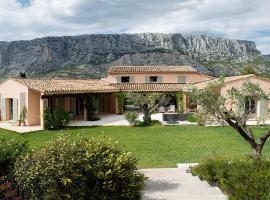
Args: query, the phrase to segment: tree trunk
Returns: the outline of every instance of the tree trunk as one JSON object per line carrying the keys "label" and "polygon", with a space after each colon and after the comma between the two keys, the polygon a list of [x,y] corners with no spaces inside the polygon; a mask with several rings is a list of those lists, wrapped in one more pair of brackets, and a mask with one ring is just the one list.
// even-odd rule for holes
{"label": "tree trunk", "polygon": [[270,131],[268,131],[263,135],[260,137],[259,142],[258,144],[255,139],[251,129],[248,128],[245,124],[243,125],[239,125],[238,123],[234,123],[230,118],[227,118],[226,120],[228,124],[238,132],[250,145],[253,152],[252,151],[253,156],[257,157],[257,158],[261,157],[262,150],[266,141],[270,135]]}
{"label": "tree trunk", "polygon": [[254,146],[256,147],[252,146],[251,147],[253,151],[253,156],[257,158],[261,157],[262,150],[262,146],[258,145]]}
{"label": "tree trunk", "polygon": [[143,119],[143,123],[146,125],[148,125],[152,123],[151,117],[151,113],[150,112],[147,108],[143,108],[143,115],[144,113]]}

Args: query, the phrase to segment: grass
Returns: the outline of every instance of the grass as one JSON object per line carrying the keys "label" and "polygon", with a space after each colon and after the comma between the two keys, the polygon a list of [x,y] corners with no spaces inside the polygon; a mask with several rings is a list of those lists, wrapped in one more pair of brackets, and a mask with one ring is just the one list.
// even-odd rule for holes
{"label": "grass", "polygon": [[[79,134],[86,135],[90,137],[96,137],[102,135],[107,136],[118,142],[123,149],[130,152],[138,158],[138,167],[141,168],[168,167],[175,167],[177,163],[186,162],[197,162],[210,156],[217,155],[225,156],[228,155],[234,156],[247,154],[251,152],[249,145],[232,129],[229,127],[209,127],[187,126],[166,126],[154,125],[156,126],[142,127],[98,127],[76,128],[72,128],[62,131],[42,131],[30,133],[20,134],[4,130],[0,130],[0,137],[11,138],[15,137],[16,138],[23,141],[27,141],[31,147],[39,148],[48,141],[56,137],[58,132],[65,133],[73,137]],[[270,157],[270,141],[265,146],[263,154]],[[257,136],[263,133],[264,129],[260,127],[254,127],[255,135]]]}

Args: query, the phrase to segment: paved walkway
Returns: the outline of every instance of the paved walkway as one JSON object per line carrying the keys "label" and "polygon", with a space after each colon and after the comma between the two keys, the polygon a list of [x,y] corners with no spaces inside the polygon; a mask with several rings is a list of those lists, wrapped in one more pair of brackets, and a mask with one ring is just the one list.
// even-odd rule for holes
{"label": "paved walkway", "polygon": [[5,122],[0,122],[0,128],[16,132],[21,133],[33,132],[42,130],[44,129],[40,126],[18,126],[12,122],[7,121]]}
{"label": "paved walkway", "polygon": [[201,180],[197,177],[190,174],[186,172],[190,164],[181,164],[176,168],[151,169],[146,169],[140,170],[150,179],[146,183],[144,192],[143,193],[143,200],[226,200],[229,198],[222,193],[220,189],[216,187],[212,187],[206,182]]}
{"label": "paved walkway", "polygon": [[125,120],[123,115],[107,114],[103,114],[105,115],[99,115],[97,116],[101,119],[97,121],[91,121],[75,120],[69,121],[71,122],[67,125],[70,126],[129,126],[129,124],[127,120]]}
{"label": "paved walkway", "polygon": [[[71,120],[68,126],[129,126],[129,125],[128,121],[124,119],[124,115],[106,114],[102,115],[98,115],[98,117],[101,119],[97,121],[91,121],[75,120]],[[161,124],[166,125],[167,125],[167,123],[163,121],[163,118],[161,113],[156,113],[151,115],[152,120],[156,120],[161,122]],[[184,122],[179,122],[179,124],[173,124],[176,125],[186,125],[197,124],[195,123],[191,123],[187,121],[182,121]],[[143,114],[139,114],[139,120],[142,121],[143,121]]]}

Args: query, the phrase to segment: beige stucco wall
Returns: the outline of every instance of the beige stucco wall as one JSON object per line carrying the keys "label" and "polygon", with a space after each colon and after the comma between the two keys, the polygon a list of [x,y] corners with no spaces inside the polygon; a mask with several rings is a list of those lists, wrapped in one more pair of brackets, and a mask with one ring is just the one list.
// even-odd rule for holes
{"label": "beige stucco wall", "polygon": [[166,83],[177,83],[178,81],[178,76],[186,76],[186,82],[189,83],[196,83],[208,80],[212,79],[211,78],[211,77],[201,74],[111,74],[113,75],[108,75],[108,81],[111,83],[117,83],[117,77],[126,76],[133,76],[134,78],[134,82],[137,83],[145,83],[145,77],[148,76],[162,76],[163,81],[161,82]]}
{"label": "beige stucco wall", "polygon": [[1,84],[0,86],[0,90],[1,98],[10,98],[17,99],[18,101],[18,119],[19,117],[21,108],[20,107],[20,93],[24,92],[25,94],[25,105],[27,109],[27,113],[26,122],[27,125],[39,125],[40,123],[40,93],[33,91],[29,89],[25,86],[13,80],[7,80],[7,81]]}
{"label": "beige stucco wall", "polygon": [[0,92],[2,96],[2,98],[11,98],[20,99],[20,92],[25,92],[26,94],[26,101],[28,100],[27,97],[28,92],[28,88],[25,86],[12,80],[7,80],[7,81],[1,84],[0,87]]}
{"label": "beige stucco wall", "polygon": [[[269,95],[270,93],[270,81],[265,80],[259,77],[255,77],[249,77],[244,79],[233,81],[226,83],[225,84],[221,89],[221,94],[225,96],[227,95],[227,91],[231,89],[233,87],[239,89],[240,89],[245,81],[249,81],[253,83],[258,83],[262,89],[263,89],[265,93]],[[232,107],[233,111],[235,108],[235,106],[231,106],[231,103],[228,101],[226,105],[227,109],[230,109]],[[270,108],[270,104],[269,102],[268,109]]]}

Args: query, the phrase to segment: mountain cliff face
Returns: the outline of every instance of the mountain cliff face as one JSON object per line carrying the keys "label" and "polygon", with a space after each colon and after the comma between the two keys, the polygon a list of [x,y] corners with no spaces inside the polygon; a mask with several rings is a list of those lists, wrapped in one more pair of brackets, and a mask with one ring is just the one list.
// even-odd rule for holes
{"label": "mountain cliff face", "polygon": [[195,68],[204,73],[215,75],[223,74],[228,75],[235,74],[239,74],[246,64],[252,63],[257,71],[263,73],[270,73],[270,61],[257,50],[254,42],[198,35],[199,36],[186,36],[179,34],[165,34],[146,33],[142,34],[96,34],[77,36],[53,37],[49,37],[25,41],[0,42],[0,72],[1,78],[16,75],[21,72],[25,72],[29,76],[38,76],[88,78],[102,77],[106,75],[106,70],[112,65],[146,65],[157,64],[180,65],[184,64],[191,65]]}
{"label": "mountain cliff face", "polygon": [[264,55],[264,58],[269,61],[270,61],[270,54],[268,55]]}

